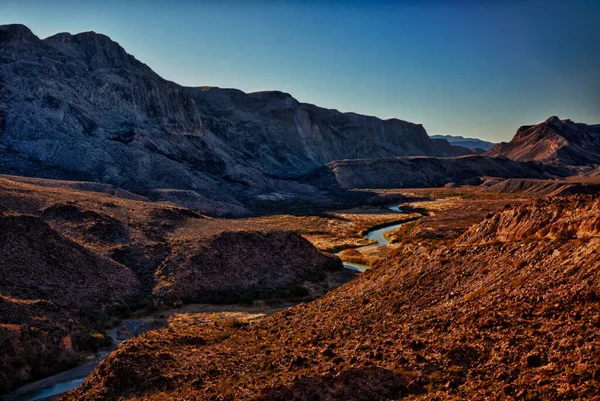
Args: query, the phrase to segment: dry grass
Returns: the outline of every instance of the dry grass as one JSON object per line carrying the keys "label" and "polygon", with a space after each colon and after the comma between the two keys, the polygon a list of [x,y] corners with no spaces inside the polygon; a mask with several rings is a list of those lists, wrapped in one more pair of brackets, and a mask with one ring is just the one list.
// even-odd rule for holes
{"label": "dry grass", "polygon": [[362,265],[370,266],[374,265],[380,258],[366,256],[358,250],[352,249],[348,249],[339,253],[338,255],[342,261],[353,263],[364,264]]}

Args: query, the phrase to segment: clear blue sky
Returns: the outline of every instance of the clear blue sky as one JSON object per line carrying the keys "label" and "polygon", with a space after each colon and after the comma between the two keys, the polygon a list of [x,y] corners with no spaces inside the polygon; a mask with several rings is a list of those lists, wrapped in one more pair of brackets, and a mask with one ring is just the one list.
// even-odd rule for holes
{"label": "clear blue sky", "polygon": [[421,0],[395,1],[276,0],[264,1],[156,1],[116,0],[92,1],[0,0],[0,23],[24,23],[42,38],[58,32],[96,31],[106,34],[165,78],[190,86],[206,85],[237,88],[247,91],[276,89],[291,93],[298,100],[344,111],[352,111],[386,118],[393,117],[423,124],[430,134],[443,133],[480,137],[497,141],[510,139],[518,126],[541,121],[552,115],[588,123],[600,123],[600,0],[530,1]]}

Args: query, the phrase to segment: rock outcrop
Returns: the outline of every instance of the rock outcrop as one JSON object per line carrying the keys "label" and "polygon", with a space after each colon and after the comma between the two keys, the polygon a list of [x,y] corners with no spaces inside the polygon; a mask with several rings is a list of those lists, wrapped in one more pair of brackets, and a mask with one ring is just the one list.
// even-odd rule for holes
{"label": "rock outcrop", "polygon": [[514,241],[538,239],[546,239],[559,240],[600,236],[600,197],[592,198],[584,196],[569,198],[544,198],[536,200],[532,203],[515,207],[492,215],[465,233],[461,240],[467,243],[475,243],[497,241]]}
{"label": "rock outcrop", "polygon": [[539,124],[520,127],[511,141],[507,143],[500,143],[485,154],[493,157],[502,156],[519,161],[536,161],[548,163],[558,163],[577,166],[594,165],[600,164],[600,125],[590,125],[574,122],[570,120],[561,120],[554,116]]}

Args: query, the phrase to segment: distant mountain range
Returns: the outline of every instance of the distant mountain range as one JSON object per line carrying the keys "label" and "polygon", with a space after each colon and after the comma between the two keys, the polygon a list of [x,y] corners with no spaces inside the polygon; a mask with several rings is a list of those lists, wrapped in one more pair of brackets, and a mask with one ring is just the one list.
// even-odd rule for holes
{"label": "distant mountain range", "polygon": [[476,138],[466,138],[462,136],[442,135],[430,135],[430,138],[435,139],[442,139],[448,141],[452,145],[466,147],[464,148],[477,149],[488,150],[497,144],[496,143],[483,140]]}
{"label": "distant mountain range", "polygon": [[[422,125],[395,119],[382,120],[375,117],[337,111],[299,102],[289,94],[277,91],[247,93],[237,90],[212,87],[184,87],[162,78],[105,35],[89,32],[77,34],[60,33],[41,40],[24,25],[0,25],[0,173],[66,180],[88,181],[113,185],[151,200],[168,201],[211,215],[244,215],[252,204],[273,200],[328,202],[330,193],[317,188],[304,178],[328,163],[352,159],[381,160],[397,157],[455,157],[481,153],[492,144],[478,139],[435,135],[430,138]],[[496,145],[485,156],[504,156],[517,161],[553,162],[573,165],[597,163],[600,152],[597,127],[553,118],[540,126],[522,127],[510,143]],[[469,164],[471,171],[502,176],[528,178],[554,174],[542,168],[525,175],[526,168],[513,163],[508,170],[483,158],[487,167],[478,170]],[[429,177],[420,181],[413,176],[425,173],[420,164],[409,167],[403,164],[402,170],[410,176],[401,182],[435,183]],[[431,166],[460,168],[460,163],[431,161]],[[455,177],[461,182],[474,181],[461,173]],[[335,163],[330,166],[351,165],[347,163]]]}

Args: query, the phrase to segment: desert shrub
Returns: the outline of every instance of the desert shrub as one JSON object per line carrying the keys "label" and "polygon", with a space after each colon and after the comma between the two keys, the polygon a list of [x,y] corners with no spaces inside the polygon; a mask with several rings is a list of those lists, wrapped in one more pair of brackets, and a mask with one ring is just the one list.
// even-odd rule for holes
{"label": "desert shrub", "polygon": [[109,336],[105,336],[105,335],[99,332],[95,332],[90,334],[90,341],[94,348],[109,346],[112,344],[112,340]]}
{"label": "desert shrub", "polygon": [[361,252],[354,249],[349,249],[344,251],[343,251],[338,255],[341,260],[348,262],[361,264],[371,266],[379,259],[375,258],[370,258],[362,254]]}
{"label": "desert shrub", "polygon": [[518,259],[513,262],[513,266],[517,269],[521,269],[525,267],[527,264],[528,263],[524,260],[522,259]]}
{"label": "desert shrub", "polygon": [[465,296],[465,300],[468,301],[476,300],[489,292],[489,288],[483,288],[483,287],[469,293]]}
{"label": "desert shrub", "polygon": [[244,328],[242,327],[248,326],[248,322],[246,322],[236,318],[231,318],[229,319],[224,319],[221,324],[224,327],[235,329]]}

